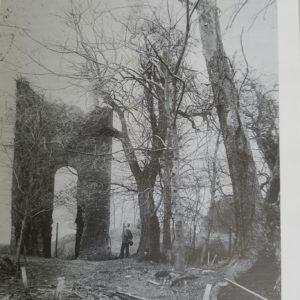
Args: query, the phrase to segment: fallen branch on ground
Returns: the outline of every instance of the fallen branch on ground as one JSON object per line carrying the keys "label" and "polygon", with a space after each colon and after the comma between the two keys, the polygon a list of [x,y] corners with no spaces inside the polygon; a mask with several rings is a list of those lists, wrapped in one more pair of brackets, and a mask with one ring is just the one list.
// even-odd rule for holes
{"label": "fallen branch on ground", "polygon": [[226,278],[225,279],[226,281],[232,284],[245,291],[259,298],[260,299],[264,300],[268,300],[268,299],[264,297],[249,289],[237,283]]}
{"label": "fallen branch on ground", "polygon": [[157,286],[160,286],[161,284],[155,281],[149,280],[147,280],[147,282]]}
{"label": "fallen branch on ground", "polygon": [[210,273],[214,273],[217,271],[213,270],[202,270],[202,274],[205,275],[212,274]]}
{"label": "fallen branch on ground", "polygon": [[186,280],[190,280],[198,278],[196,275],[190,274],[185,274],[187,275],[183,275],[178,277],[173,280],[172,281],[170,286],[172,287],[173,286],[177,284],[182,281]]}

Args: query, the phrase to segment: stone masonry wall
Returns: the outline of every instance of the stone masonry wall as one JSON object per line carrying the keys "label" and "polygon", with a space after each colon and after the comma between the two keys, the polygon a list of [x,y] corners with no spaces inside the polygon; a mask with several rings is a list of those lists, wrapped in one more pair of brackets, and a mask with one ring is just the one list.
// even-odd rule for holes
{"label": "stone masonry wall", "polygon": [[13,249],[20,234],[22,216],[27,210],[28,220],[25,233],[25,239],[26,253],[34,255],[42,255],[47,257],[51,255],[51,236],[54,186],[54,177],[56,170],[63,166],[70,166],[76,169],[78,174],[77,202],[80,213],[77,217],[78,230],[77,235],[77,253],[80,258],[89,259],[100,259],[110,254],[109,243],[110,192],[111,170],[111,152],[112,138],[106,128],[112,128],[112,111],[107,108],[97,109],[86,116],[82,114],[69,114],[70,108],[65,106],[53,104],[48,102],[34,92],[26,81],[20,79],[17,83],[17,95],[14,156],[14,166],[15,174],[13,178],[12,199],[12,225],[13,231],[11,245]]}

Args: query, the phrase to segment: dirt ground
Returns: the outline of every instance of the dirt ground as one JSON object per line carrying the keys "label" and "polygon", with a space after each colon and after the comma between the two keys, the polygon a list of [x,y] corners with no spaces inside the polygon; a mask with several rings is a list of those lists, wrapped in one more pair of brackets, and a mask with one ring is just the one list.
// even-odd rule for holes
{"label": "dirt ground", "polygon": [[[135,299],[126,297],[123,293],[139,297],[138,299],[173,299],[202,300],[203,295],[206,284],[210,283],[212,284],[223,277],[221,273],[211,269],[205,268],[190,268],[186,271],[192,278],[184,280],[172,286],[172,281],[177,278],[178,274],[171,273],[171,275],[164,277],[158,277],[154,275],[160,271],[172,271],[166,265],[149,262],[139,262],[134,258],[103,261],[97,262],[77,260],[45,259],[46,258],[29,257],[26,266],[29,288],[25,293],[21,280],[10,276],[4,276],[0,274],[0,298],[7,296],[11,296],[4,299],[53,299],[58,282],[58,277],[65,277],[65,282],[62,299],[85,299],[89,300],[106,299]],[[219,300],[256,299],[253,297],[247,297],[247,294],[241,292],[230,288]],[[281,298],[274,298],[274,294],[269,292],[271,288],[268,288],[266,293],[261,293],[266,297],[273,300]],[[259,277],[257,281],[262,281],[262,277]],[[256,277],[255,273],[252,279]]]}
{"label": "dirt ground", "polygon": [[201,269],[195,268],[188,271],[195,276],[192,280],[186,280],[181,282],[177,285],[171,287],[171,281],[166,277],[158,278],[154,276],[156,272],[169,269],[166,265],[158,264],[150,262],[139,262],[135,259],[112,260],[97,262],[74,260],[70,261],[51,258],[51,259],[32,257],[28,257],[27,274],[29,285],[29,289],[27,293],[24,292],[21,279],[17,279],[6,277],[0,277],[0,298],[6,296],[11,295],[11,299],[53,299],[58,281],[58,277],[65,277],[65,286],[63,294],[63,299],[124,299],[121,294],[114,298],[113,292],[119,292],[134,295],[146,299],[200,299],[207,282],[211,281],[213,277],[213,272],[209,272],[204,275]]}

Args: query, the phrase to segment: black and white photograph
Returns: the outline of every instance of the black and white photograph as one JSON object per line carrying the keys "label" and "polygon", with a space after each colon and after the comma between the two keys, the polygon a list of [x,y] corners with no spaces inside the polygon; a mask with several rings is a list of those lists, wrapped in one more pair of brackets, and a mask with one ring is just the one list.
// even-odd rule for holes
{"label": "black and white photograph", "polygon": [[[299,205],[294,208],[288,200],[297,202],[297,172],[287,170],[281,160],[289,162],[291,167],[299,162],[299,147],[290,145],[286,141],[299,141],[299,105],[292,106],[292,86],[299,78],[299,56],[294,59],[288,51],[291,39],[299,46],[299,18],[288,27],[289,17],[288,1],[265,0],[1,0],[0,5],[0,299],[47,299],[51,300],[80,299],[149,300],[153,299],[228,300],[298,300],[300,296],[287,296],[296,287],[298,252],[286,250],[289,243],[297,247],[299,232],[296,226],[288,227],[285,222],[300,219]],[[285,266],[295,269],[292,277],[285,276]],[[294,127],[282,134],[281,124]],[[286,265],[282,263],[285,253],[290,253]],[[290,92],[290,96],[283,96],[282,89]],[[282,190],[290,192],[288,198]]]}

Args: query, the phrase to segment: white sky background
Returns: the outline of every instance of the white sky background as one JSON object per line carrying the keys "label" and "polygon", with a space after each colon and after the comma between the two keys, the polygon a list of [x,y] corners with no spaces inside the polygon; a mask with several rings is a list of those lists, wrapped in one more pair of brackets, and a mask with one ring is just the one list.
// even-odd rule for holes
{"label": "white sky background", "polygon": [[[53,220],[52,233],[52,241],[56,240],[55,239],[56,234],[56,223],[59,223],[59,233],[58,231],[59,239],[68,234],[76,234],[76,227],[75,222],[77,211],[77,200],[78,199],[74,198],[69,200],[67,206],[60,205],[54,200]],[[55,185],[54,194],[57,195],[61,192],[72,187],[77,187],[77,179],[76,170],[72,168],[64,167],[58,170],[55,175]]]}
{"label": "white sky background", "polygon": [[[249,28],[258,12],[265,5],[265,1],[259,0],[252,0],[239,15],[230,29],[223,31],[223,38],[227,54],[231,57],[235,52],[241,53],[239,37],[244,26],[244,46],[248,61],[250,66],[258,70],[259,74],[264,75],[267,83],[272,85],[277,79],[277,45],[276,6],[271,7],[265,15],[260,15],[250,29]],[[46,67],[59,73],[66,73],[66,65],[61,55],[48,51],[22,34],[17,36],[14,50],[7,59],[13,64],[3,66],[9,69],[11,74],[22,70],[27,78],[38,88],[45,90],[47,96],[53,98],[59,98],[63,101],[76,104],[85,109],[92,103],[91,96],[79,90],[68,88],[69,84],[64,78],[45,75],[47,71],[33,62],[32,58]],[[63,12],[69,10],[69,0],[21,0],[3,0],[7,2],[11,12],[8,18],[9,22],[28,29],[33,38],[47,45],[62,44],[73,37],[59,16],[63,16]],[[162,5],[161,11],[166,11],[166,0],[146,0],[142,1],[130,0],[104,0],[98,8],[107,8],[138,4]],[[223,0],[218,3],[222,12],[221,19],[223,29],[228,25],[228,21],[232,14],[236,0]],[[184,7],[176,0],[169,0],[170,8],[180,16],[184,14]],[[205,70],[204,60],[200,52],[192,60],[193,65],[197,65],[201,71]],[[193,24],[192,33],[196,38],[200,38],[197,24]],[[116,15],[129,13],[128,8],[112,11]],[[115,24],[104,29],[108,35],[110,31],[116,31]],[[242,61],[241,55],[238,59]],[[135,9],[132,14],[136,13]]]}
{"label": "white sky background", "polygon": [[300,95],[300,58],[299,9],[300,1],[288,0],[281,0],[279,3],[279,69],[280,97],[280,135],[281,183],[281,221],[282,269],[282,299],[288,299],[295,300],[299,299],[300,241],[299,242],[300,214],[299,187],[300,153],[300,136],[299,129],[300,103],[299,99]]}
{"label": "white sky background", "polygon": [[[300,165],[299,122],[300,109],[299,92],[300,73],[299,68],[299,30],[297,1],[291,0],[279,0],[280,42],[280,75],[281,119],[280,125],[281,129],[281,160],[282,166],[281,171],[283,187],[282,192],[282,209],[283,243],[284,258],[283,263],[284,278],[283,283],[285,287],[282,299],[297,300],[298,286],[296,281],[299,277],[297,273],[299,269],[299,257],[300,249],[298,240],[299,232],[299,172]],[[259,72],[265,74],[267,82],[272,84],[276,81],[277,71],[277,51],[276,24],[275,20],[276,12],[275,8],[270,9],[265,19],[258,18],[250,31],[246,31],[263,0],[252,0],[238,17],[232,29],[225,32],[223,36],[225,47],[228,55],[232,55],[236,50],[240,51],[239,38],[242,26],[245,26],[244,45],[249,64]],[[68,1],[62,0],[24,0],[20,1],[10,0],[8,5],[13,8],[12,19],[18,19],[22,25],[30,28],[33,36],[47,42],[53,40],[64,41],[65,32],[57,21],[56,15],[61,13],[67,6]],[[82,96],[76,91],[61,89],[66,86],[62,79],[43,76],[35,76],[27,75],[36,87],[45,89],[48,97],[59,98],[69,103],[75,103],[85,108],[89,100],[88,94]],[[19,39],[17,43],[36,58],[42,57],[44,63],[58,70],[63,67],[61,59],[45,53],[43,49],[24,39]],[[12,81],[15,77],[14,68],[0,62],[0,80],[1,94],[9,93],[13,96]],[[30,73],[37,70],[33,63],[22,61],[10,56],[10,60],[19,67],[23,64],[23,69]],[[232,7],[234,0],[221,0],[218,5],[223,9]],[[0,226],[3,226],[2,218],[10,212],[8,208],[1,205]],[[224,13],[224,17],[230,15],[230,9]],[[122,4],[133,2],[122,0]],[[0,241],[2,232],[0,227]],[[5,1],[2,0],[2,8]],[[119,1],[111,1],[112,4]]]}

